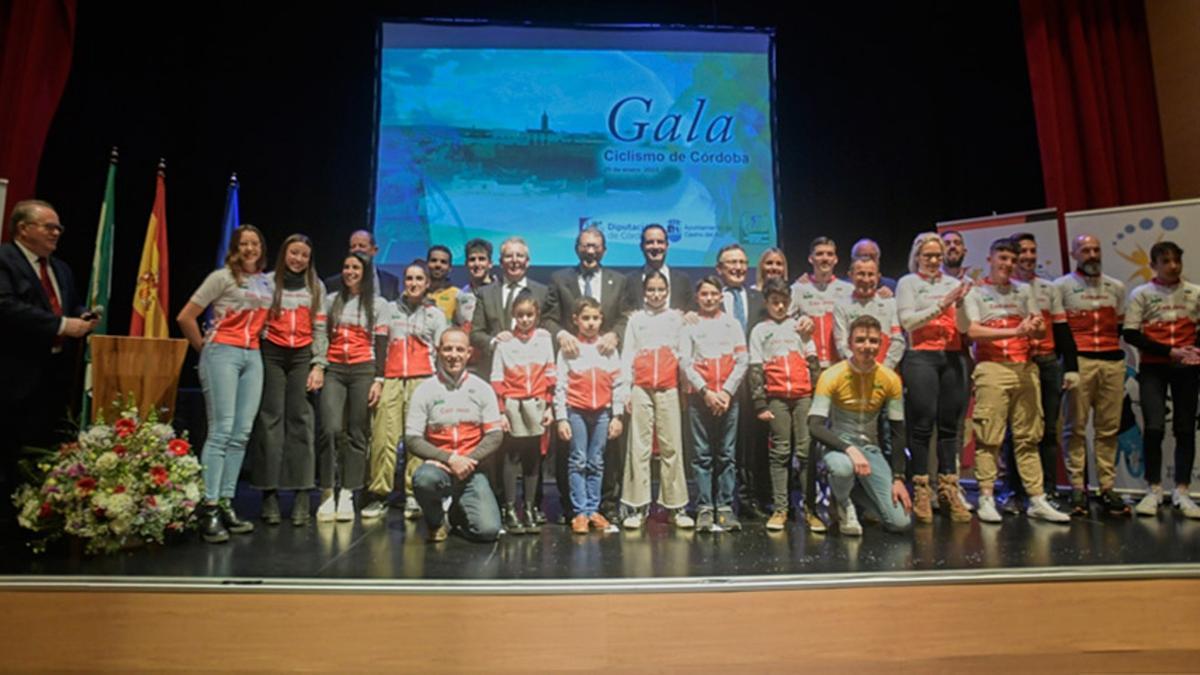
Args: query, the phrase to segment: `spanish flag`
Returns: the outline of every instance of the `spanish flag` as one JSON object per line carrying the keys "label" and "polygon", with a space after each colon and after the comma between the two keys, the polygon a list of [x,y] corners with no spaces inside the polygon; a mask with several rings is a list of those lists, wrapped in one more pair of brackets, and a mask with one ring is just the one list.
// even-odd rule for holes
{"label": "spanish flag", "polygon": [[167,314],[169,303],[169,272],[165,204],[165,160],[161,160],[158,167],[155,199],[149,222],[138,272],[130,331],[131,336],[162,338],[169,337]]}

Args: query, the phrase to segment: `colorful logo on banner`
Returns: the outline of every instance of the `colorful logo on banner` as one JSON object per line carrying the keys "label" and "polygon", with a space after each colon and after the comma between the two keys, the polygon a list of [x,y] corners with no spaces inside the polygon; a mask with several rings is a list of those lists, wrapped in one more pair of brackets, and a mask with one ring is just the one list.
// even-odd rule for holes
{"label": "colorful logo on banner", "polygon": [[1173,215],[1167,215],[1157,221],[1148,217],[1142,218],[1135,223],[1129,223],[1116,233],[1111,245],[1118,255],[1135,269],[1124,282],[1138,284],[1149,282],[1154,275],[1150,265],[1149,251],[1154,245],[1179,228],[1180,220]]}

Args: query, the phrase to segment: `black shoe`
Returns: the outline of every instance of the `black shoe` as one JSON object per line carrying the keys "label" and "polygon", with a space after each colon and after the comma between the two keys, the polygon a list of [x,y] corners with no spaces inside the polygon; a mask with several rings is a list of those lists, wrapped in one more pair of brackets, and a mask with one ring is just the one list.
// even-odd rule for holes
{"label": "black shoe", "polygon": [[524,534],[525,530],[524,525],[517,515],[515,508],[511,505],[506,505],[501,508],[501,520],[503,529],[509,534],[515,535]]}
{"label": "black shoe", "polygon": [[199,528],[203,539],[209,543],[223,543],[229,540],[230,534],[223,524],[220,512],[216,505],[202,504],[199,508]]}
{"label": "black shoe", "polygon": [[766,517],[762,510],[753,501],[745,501],[740,503],[739,512],[741,519],[749,521],[756,521],[764,519]]}
{"label": "black shoe", "polygon": [[546,516],[538,504],[534,503],[527,507],[527,513],[530,508],[532,509],[532,520],[535,525],[545,525],[548,521]]}
{"label": "black shoe", "polygon": [[1117,495],[1114,490],[1110,489],[1102,491],[1100,498],[1105,509],[1108,514],[1114,516],[1126,516],[1131,513],[1131,509],[1121,496]]}
{"label": "black shoe", "polygon": [[291,517],[292,524],[297,527],[302,527],[307,525],[311,522],[310,503],[310,495],[308,490],[300,490],[295,493]]}
{"label": "black shoe", "polygon": [[1071,515],[1078,517],[1087,517],[1089,514],[1087,496],[1086,492],[1082,490],[1072,490],[1070,501],[1071,503]]}
{"label": "black shoe", "polygon": [[[527,534],[535,534],[540,533],[541,527],[536,518],[537,508],[531,503],[526,503],[521,521]],[[544,523],[544,516],[542,516],[543,520]]]}
{"label": "black shoe", "polygon": [[1013,515],[1021,515],[1023,512],[1021,508],[1021,499],[1014,494],[1010,494],[1003,504],[1001,510],[1004,514]]}
{"label": "black shoe", "polygon": [[262,520],[267,524],[273,526],[281,523],[281,516],[277,492],[272,490],[264,493],[261,516]]}
{"label": "black shoe", "polygon": [[238,534],[242,534],[252,532],[254,528],[253,523],[239,518],[228,499],[223,499],[218,502],[217,509],[221,522],[229,533]]}

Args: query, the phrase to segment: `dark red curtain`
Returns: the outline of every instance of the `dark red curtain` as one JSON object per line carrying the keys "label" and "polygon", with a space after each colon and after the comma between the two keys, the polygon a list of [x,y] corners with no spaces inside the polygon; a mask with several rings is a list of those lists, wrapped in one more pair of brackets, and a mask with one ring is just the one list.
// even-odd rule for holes
{"label": "dark red curtain", "polygon": [[[76,25],[76,0],[0,0],[0,177],[9,179],[6,211],[18,200],[33,197],[43,146],[68,78]],[[5,222],[4,239],[8,238],[8,228]]]}
{"label": "dark red curtain", "polygon": [[1021,0],[1023,27],[1048,205],[1072,210],[1167,200],[1168,192],[1147,25],[1143,0]]}

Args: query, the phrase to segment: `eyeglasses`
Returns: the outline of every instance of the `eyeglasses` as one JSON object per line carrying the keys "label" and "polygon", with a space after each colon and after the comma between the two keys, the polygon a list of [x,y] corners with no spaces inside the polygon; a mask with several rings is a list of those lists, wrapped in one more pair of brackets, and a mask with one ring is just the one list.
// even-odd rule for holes
{"label": "eyeglasses", "polygon": [[45,231],[56,231],[60,234],[64,232],[65,228],[60,223],[54,222],[42,222],[24,221],[27,223],[36,226]]}
{"label": "eyeglasses", "polygon": [[940,252],[934,253],[922,253],[918,255],[923,259],[930,260],[940,259],[944,257],[944,254]]}

